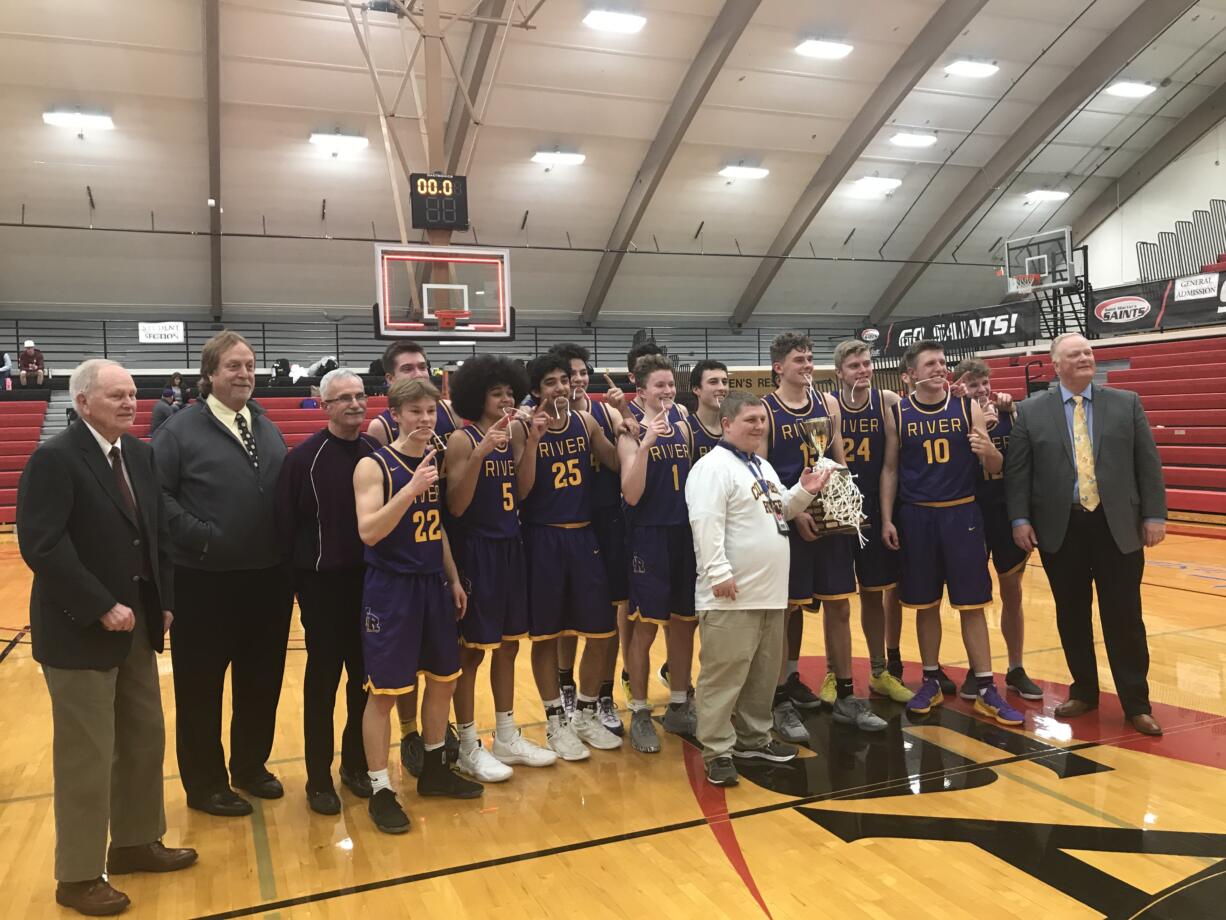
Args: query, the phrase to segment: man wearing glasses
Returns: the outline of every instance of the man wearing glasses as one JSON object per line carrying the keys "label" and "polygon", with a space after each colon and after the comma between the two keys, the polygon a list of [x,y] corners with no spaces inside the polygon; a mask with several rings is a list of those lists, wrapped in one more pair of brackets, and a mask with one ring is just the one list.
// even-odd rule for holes
{"label": "man wearing glasses", "polygon": [[367,402],[362,379],[351,369],[341,368],[327,373],[320,382],[321,399],[329,420],[327,426],[289,452],[278,483],[277,510],[280,537],[291,545],[295,587],[306,637],[307,659],[304,683],[304,724],[308,806],[318,814],[335,815],[342,809],[331,774],[334,747],[333,714],[342,665],[346,672],[346,724],[342,735],[340,781],[358,798],[370,798],[371,790],[362,740],[362,720],[366,696],[363,686],[365,675],[361,646],[361,608],[364,575],[363,548],[357,528],[353,474],[359,460],[373,453],[379,444],[362,432]]}

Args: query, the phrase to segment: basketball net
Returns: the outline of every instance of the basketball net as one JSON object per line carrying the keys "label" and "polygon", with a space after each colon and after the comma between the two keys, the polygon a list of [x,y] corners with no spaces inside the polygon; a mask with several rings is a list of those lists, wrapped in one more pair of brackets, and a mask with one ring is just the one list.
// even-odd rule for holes
{"label": "basketball net", "polygon": [[816,499],[808,507],[809,512],[818,516],[818,530],[855,531],[861,548],[867,545],[868,540],[864,534],[861,525],[868,519],[863,512],[863,495],[855,484],[853,474],[828,457],[819,457],[812,468],[819,471],[828,468],[832,470],[831,476]]}
{"label": "basketball net", "polygon": [[1029,294],[1033,292],[1033,288],[1041,281],[1041,275],[1035,274],[1023,274],[1013,276],[1014,293]]}

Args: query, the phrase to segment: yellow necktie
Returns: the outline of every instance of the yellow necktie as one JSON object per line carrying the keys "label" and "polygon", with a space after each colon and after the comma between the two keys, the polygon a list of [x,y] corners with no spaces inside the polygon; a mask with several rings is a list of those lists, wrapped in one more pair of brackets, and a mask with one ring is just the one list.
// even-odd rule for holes
{"label": "yellow necktie", "polygon": [[1078,480],[1079,499],[1082,506],[1090,511],[1096,510],[1100,503],[1094,464],[1092,440],[1090,436],[1083,396],[1075,395],[1073,398],[1075,405],[1073,420],[1073,442]]}

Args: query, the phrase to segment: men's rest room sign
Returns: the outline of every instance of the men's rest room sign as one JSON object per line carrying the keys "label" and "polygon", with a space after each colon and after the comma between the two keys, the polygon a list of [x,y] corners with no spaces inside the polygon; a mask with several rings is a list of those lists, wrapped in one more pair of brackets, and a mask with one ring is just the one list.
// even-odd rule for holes
{"label": "men's rest room sign", "polygon": [[138,322],[138,340],[140,344],[183,344],[185,340],[185,324],[181,321],[166,321],[162,322]]}

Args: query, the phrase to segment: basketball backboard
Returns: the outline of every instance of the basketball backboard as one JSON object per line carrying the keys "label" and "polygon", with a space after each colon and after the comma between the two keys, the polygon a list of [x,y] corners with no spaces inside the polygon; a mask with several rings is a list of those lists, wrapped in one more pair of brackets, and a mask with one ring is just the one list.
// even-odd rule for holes
{"label": "basketball backboard", "polygon": [[1071,228],[1066,227],[1007,241],[1005,272],[1009,292],[1014,293],[1027,287],[1035,291],[1076,287],[1078,278],[1071,241]]}
{"label": "basketball backboard", "polygon": [[428,340],[462,339],[467,340],[514,338],[508,250],[488,248],[416,245],[376,244],[377,332],[381,338],[403,337]]}

